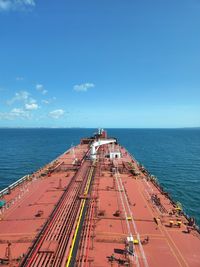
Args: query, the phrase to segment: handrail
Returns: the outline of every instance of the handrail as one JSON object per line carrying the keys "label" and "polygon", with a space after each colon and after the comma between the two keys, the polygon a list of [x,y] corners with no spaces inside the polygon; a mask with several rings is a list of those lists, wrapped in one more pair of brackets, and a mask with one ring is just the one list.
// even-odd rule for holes
{"label": "handrail", "polygon": [[1,197],[9,193],[9,189],[10,190],[14,188],[26,180],[30,177],[30,175],[26,175],[24,176],[18,180],[7,187],[0,191],[0,197]]}

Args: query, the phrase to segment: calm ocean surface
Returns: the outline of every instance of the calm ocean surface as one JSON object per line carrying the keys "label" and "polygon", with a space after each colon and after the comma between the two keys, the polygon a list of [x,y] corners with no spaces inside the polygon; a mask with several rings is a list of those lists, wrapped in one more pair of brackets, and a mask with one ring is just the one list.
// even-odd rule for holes
{"label": "calm ocean surface", "polygon": [[[198,224],[200,225],[200,129],[108,129],[109,136],[117,137],[120,143],[128,149],[130,153],[134,155],[136,159],[140,162],[153,174],[157,176],[160,183],[171,195],[177,201],[181,202],[186,213],[191,216],[195,216]],[[94,135],[95,129],[0,129],[0,189],[2,189],[26,174],[33,172],[55,158],[73,145],[78,144],[81,137]]]}

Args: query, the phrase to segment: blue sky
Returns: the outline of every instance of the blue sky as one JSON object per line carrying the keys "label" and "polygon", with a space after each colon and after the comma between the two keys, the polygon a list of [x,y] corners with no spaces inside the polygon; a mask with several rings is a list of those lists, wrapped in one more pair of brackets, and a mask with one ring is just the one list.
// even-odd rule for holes
{"label": "blue sky", "polygon": [[187,127],[200,126],[200,0],[70,0],[45,1],[41,0],[0,0],[0,127],[171,127]]}

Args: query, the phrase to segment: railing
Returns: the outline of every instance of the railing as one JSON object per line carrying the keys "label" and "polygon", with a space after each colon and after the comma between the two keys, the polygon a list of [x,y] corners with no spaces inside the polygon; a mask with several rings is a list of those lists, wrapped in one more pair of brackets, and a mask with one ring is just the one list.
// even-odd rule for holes
{"label": "railing", "polygon": [[[17,186],[30,178],[30,175],[26,175],[24,176],[18,180],[7,187],[0,191],[0,198],[7,194],[9,194],[10,190],[16,187]],[[66,153],[70,152],[71,149],[68,149],[68,150],[63,153],[63,154],[59,156],[54,160],[51,162],[52,164],[57,160],[63,155]],[[58,167],[57,165],[56,167]]]}
{"label": "railing", "polygon": [[11,189],[15,188],[17,186],[25,181],[29,179],[30,175],[26,175],[24,176],[15,182],[10,185],[4,189],[0,191],[0,198],[9,193]]}

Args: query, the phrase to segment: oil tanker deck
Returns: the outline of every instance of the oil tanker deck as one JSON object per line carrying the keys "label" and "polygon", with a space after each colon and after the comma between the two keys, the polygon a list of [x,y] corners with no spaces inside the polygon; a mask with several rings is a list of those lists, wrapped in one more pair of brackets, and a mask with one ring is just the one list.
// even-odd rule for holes
{"label": "oil tanker deck", "polygon": [[169,267],[183,266],[200,267],[200,234],[193,218],[188,218],[182,210],[180,205],[174,202],[167,193],[162,190],[153,176],[129,154],[127,150],[118,144],[116,138],[108,138],[105,131],[101,130],[94,137],[82,139],[79,145],[71,148],[55,160],[33,174],[24,177],[0,192],[0,266],[47,267],[60,266],[93,267],[114,266]]}

